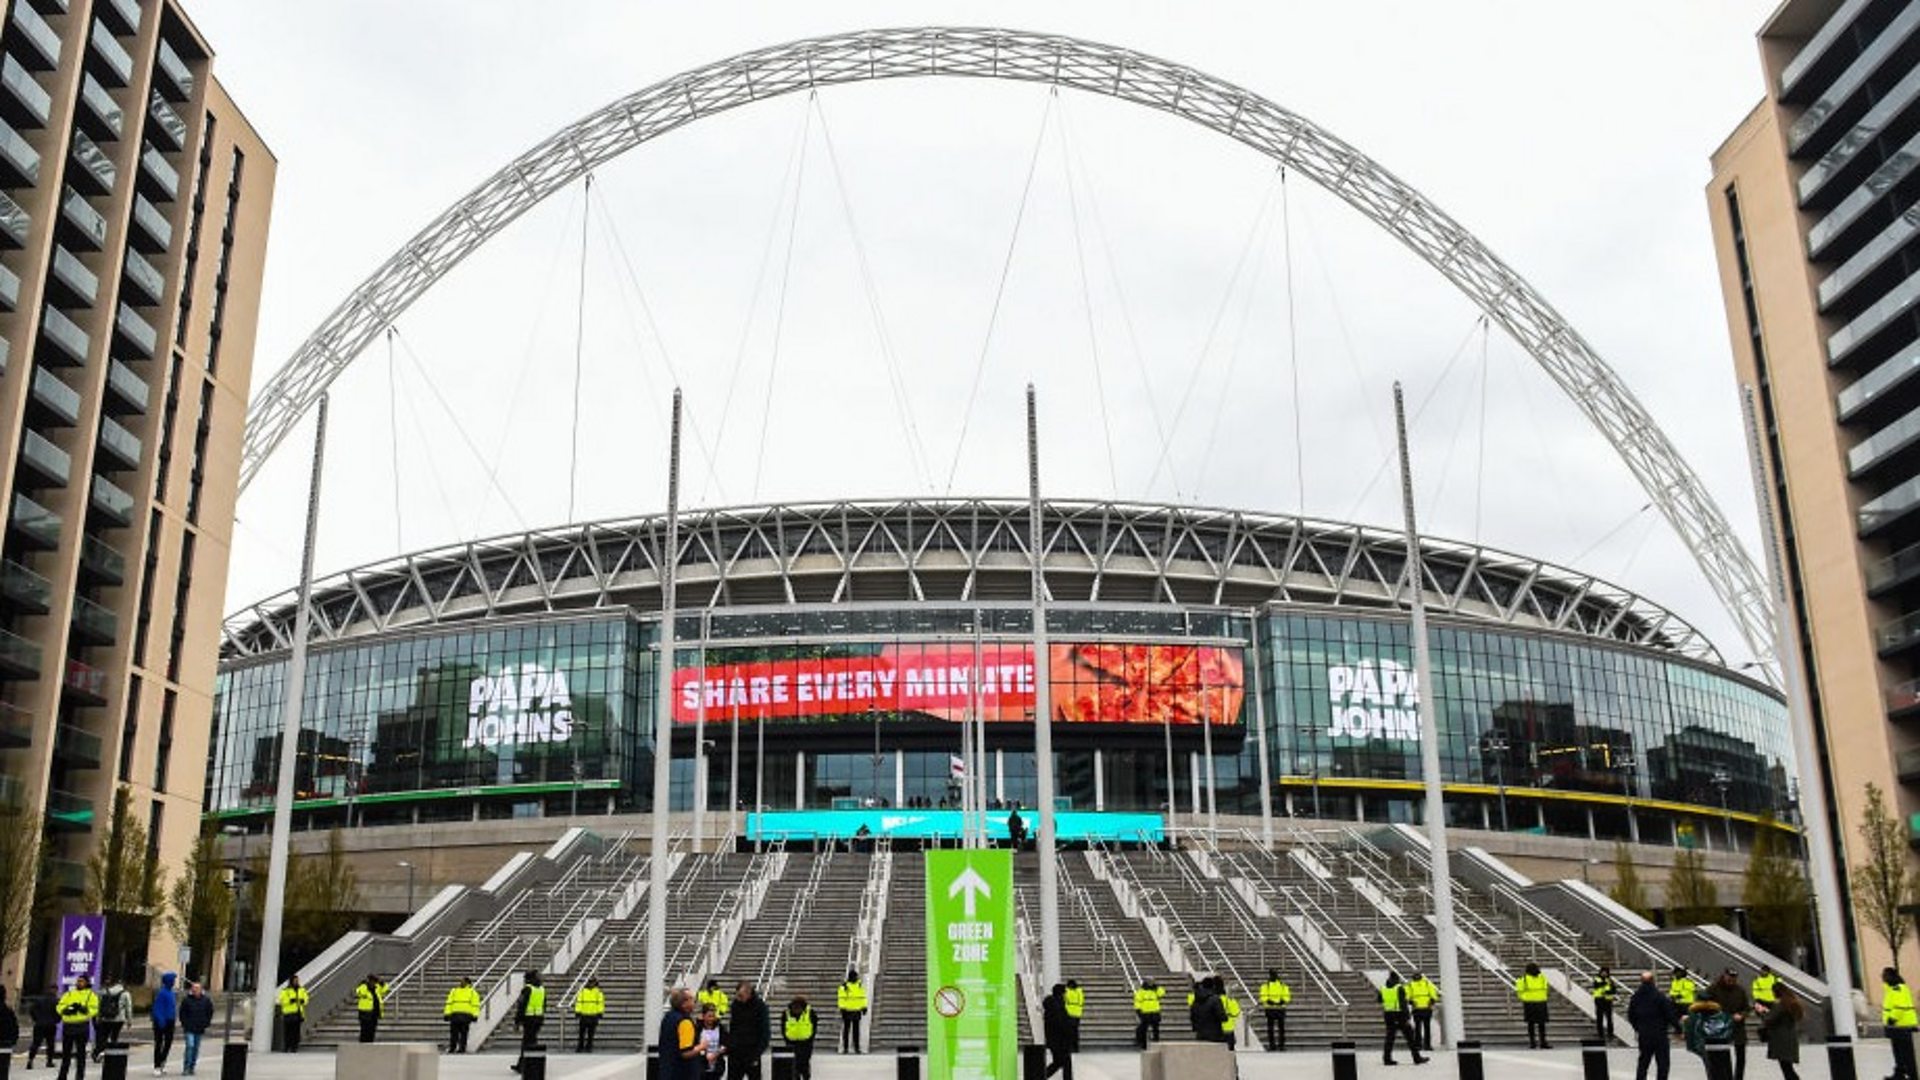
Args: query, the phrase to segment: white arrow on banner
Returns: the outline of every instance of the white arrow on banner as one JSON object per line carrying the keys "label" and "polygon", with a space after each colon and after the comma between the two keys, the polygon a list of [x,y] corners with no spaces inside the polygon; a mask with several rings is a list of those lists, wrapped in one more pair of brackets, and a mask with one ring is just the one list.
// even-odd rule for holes
{"label": "white arrow on banner", "polygon": [[947,891],[948,898],[963,895],[964,911],[966,918],[973,919],[976,915],[977,899],[981,897],[991,898],[992,894],[989,884],[970,866],[952,881]]}
{"label": "white arrow on banner", "polygon": [[73,932],[72,939],[77,945],[83,948],[89,946],[94,936],[91,930],[84,923],[77,926]]}

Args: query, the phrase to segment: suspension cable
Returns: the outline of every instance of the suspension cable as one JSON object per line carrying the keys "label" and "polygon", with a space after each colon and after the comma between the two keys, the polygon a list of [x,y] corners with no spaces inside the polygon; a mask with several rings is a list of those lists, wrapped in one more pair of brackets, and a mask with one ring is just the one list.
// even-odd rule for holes
{"label": "suspension cable", "polygon": [[[1112,428],[1101,365],[1100,349],[1086,264],[1078,197],[1065,136],[1064,121],[1059,145],[1070,211],[1083,312],[1101,422],[1111,494],[1117,499],[1119,494]],[[1057,96],[1058,90],[1056,86],[1050,91]]]}
{"label": "suspension cable", "polygon": [[1233,396],[1234,380],[1244,348],[1247,332],[1266,271],[1273,221],[1269,214],[1256,228],[1252,272],[1242,293],[1233,335],[1227,351],[1228,361],[1207,434],[1195,483],[1195,497],[1200,498],[1199,486],[1211,475],[1210,463],[1220,433],[1224,427],[1227,407]]}
{"label": "suspension cable", "polygon": [[793,202],[789,218],[776,301],[764,405],[756,450],[751,498],[758,500],[761,490],[766,447],[773,408],[791,276],[791,267],[800,215],[807,147],[804,135],[794,183]]}
{"label": "suspension cable", "polygon": [[[448,520],[452,523],[458,538],[464,540],[477,534],[478,523],[473,527],[461,532],[452,501],[432,450],[434,439],[422,439],[421,455],[427,465],[428,473]],[[425,432],[426,424],[413,397],[408,396],[406,402],[416,430]],[[389,326],[390,343],[398,338],[397,328]]]}
{"label": "suspension cable", "polygon": [[1298,349],[1295,294],[1295,276],[1292,252],[1292,227],[1290,198],[1285,165],[1280,168],[1282,247],[1286,286],[1286,315],[1288,362],[1292,399],[1292,412],[1296,481],[1296,514],[1304,517],[1306,501],[1301,383]]}
{"label": "suspension cable", "polygon": [[[478,462],[485,466],[487,461],[436,384],[405,336],[395,326],[393,337],[427,387],[436,402],[452,423],[463,444]],[[497,491],[523,531],[528,528],[527,521],[505,488],[499,483],[496,473],[489,472],[487,479],[492,488]]]}
{"label": "suspension cable", "polygon": [[403,502],[397,417],[397,388],[393,339],[396,332],[391,324],[386,329],[389,425],[394,511],[394,521],[396,533],[396,552],[406,552],[402,520]]}
{"label": "suspension cable", "polygon": [[1482,515],[1484,499],[1485,458],[1487,426],[1487,406],[1490,377],[1489,360],[1490,332],[1483,330],[1482,339],[1480,380],[1478,445],[1476,455],[1473,530],[1472,536],[1476,544],[1482,542]]}
{"label": "suspension cable", "polygon": [[[1411,433],[1436,397],[1441,387],[1446,384],[1448,377],[1487,317],[1483,314],[1476,317],[1472,325],[1453,351],[1436,380],[1429,387],[1407,422]],[[1381,459],[1367,482],[1360,491],[1344,520],[1359,520],[1358,516],[1370,494],[1387,470],[1395,455],[1390,453]]]}
{"label": "suspension cable", "polygon": [[1035,139],[1022,187],[998,280],[990,307],[987,324],[963,412],[954,456],[945,485],[945,493],[951,494],[963,453],[971,416],[976,402],[1009,278],[1034,179],[1047,132],[1051,123],[1056,98],[1050,94]]}
{"label": "suspension cable", "polygon": [[584,362],[584,326],[586,301],[588,242],[591,213],[591,195],[594,176],[590,170],[584,175],[581,223],[574,360],[569,476],[566,522],[571,523],[575,520],[581,400]]}

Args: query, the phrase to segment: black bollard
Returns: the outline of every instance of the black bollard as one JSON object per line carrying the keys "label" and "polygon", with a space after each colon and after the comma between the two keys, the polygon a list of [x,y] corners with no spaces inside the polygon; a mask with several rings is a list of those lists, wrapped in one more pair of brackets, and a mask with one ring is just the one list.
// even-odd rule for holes
{"label": "black bollard", "polygon": [[520,1074],[521,1080],[546,1080],[547,1072],[547,1047],[541,1043],[525,1049],[520,1059],[521,1069]]}
{"label": "black bollard", "polygon": [[1705,1048],[1705,1058],[1708,1080],[1733,1080],[1733,1048],[1731,1043],[1709,1043]]}
{"label": "black bollard", "polygon": [[129,1062],[129,1047],[126,1043],[114,1042],[106,1045],[101,1052],[102,1067],[101,1072],[101,1080],[126,1080]]}
{"label": "black bollard", "polygon": [[229,1042],[222,1045],[221,1080],[246,1080],[248,1060],[248,1045],[240,1042]]}
{"label": "black bollard", "polygon": [[1333,1080],[1357,1080],[1357,1068],[1356,1043],[1350,1040],[1332,1042],[1332,1051]]}
{"label": "black bollard", "polygon": [[1481,1041],[1476,1040],[1461,1040],[1456,1047],[1459,1080],[1484,1080],[1485,1075]]}
{"label": "black bollard", "polygon": [[795,1080],[795,1055],[791,1049],[780,1049],[774,1051],[772,1057],[772,1080]]}
{"label": "black bollard", "polygon": [[646,1066],[645,1074],[646,1080],[659,1080],[659,1053],[657,1045],[649,1044],[645,1046]]}
{"label": "black bollard", "polygon": [[1857,1080],[1853,1041],[1850,1037],[1843,1035],[1835,1035],[1827,1038],[1827,1052],[1830,1080]]}
{"label": "black bollard", "polygon": [[8,1080],[10,1075],[13,1053],[11,1049],[0,1049],[0,1080]]}
{"label": "black bollard", "polygon": [[1044,1045],[1030,1044],[1022,1047],[1022,1080],[1046,1080],[1047,1052]]}
{"label": "black bollard", "polygon": [[896,1047],[896,1080],[922,1080],[921,1047],[913,1045],[905,1045]]}
{"label": "black bollard", "polygon": [[1581,1039],[1581,1049],[1584,1080],[1609,1080],[1607,1047],[1604,1039]]}

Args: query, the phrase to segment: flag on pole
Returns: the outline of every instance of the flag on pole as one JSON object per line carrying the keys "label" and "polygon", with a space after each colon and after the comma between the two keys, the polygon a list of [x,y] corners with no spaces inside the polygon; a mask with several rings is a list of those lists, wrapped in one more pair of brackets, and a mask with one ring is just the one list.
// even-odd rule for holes
{"label": "flag on pole", "polygon": [[950,754],[949,758],[950,766],[950,778],[954,780],[964,780],[967,776],[967,767],[966,762],[962,757]]}

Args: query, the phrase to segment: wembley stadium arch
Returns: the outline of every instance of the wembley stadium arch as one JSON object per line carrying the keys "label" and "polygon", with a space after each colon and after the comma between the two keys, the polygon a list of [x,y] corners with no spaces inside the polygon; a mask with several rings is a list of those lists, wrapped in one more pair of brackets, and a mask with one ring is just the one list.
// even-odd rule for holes
{"label": "wembley stadium arch", "polygon": [[1772,598],[1765,581],[1705,486],[1642,405],[1594,349],[1531,285],[1442,209],[1375,161],[1317,124],[1247,89],[1186,66],[1127,49],[1065,36],[1000,29],[920,27],[846,32],[759,49],[690,70],[625,96],[568,125],[514,159],[431,221],[349,294],[263,387],[250,406],[240,480],[242,491],[334,379],[396,318],[463,259],[536,204],[598,166],[665,133],[742,105],[823,86],[933,76],[1025,81],[1095,93],[1182,117],[1256,150],[1326,188],[1420,256],[1514,338],[1602,433],[1684,542],[1755,656],[1772,656]]}

